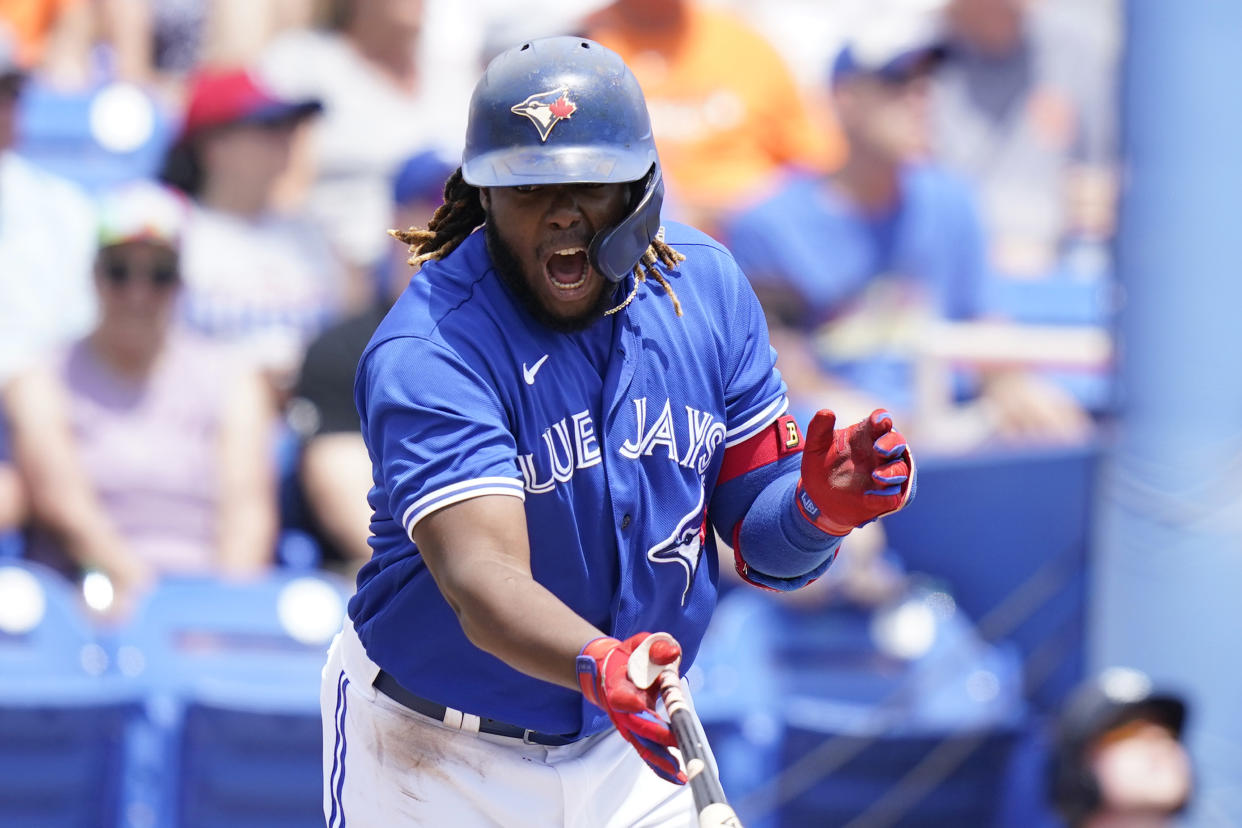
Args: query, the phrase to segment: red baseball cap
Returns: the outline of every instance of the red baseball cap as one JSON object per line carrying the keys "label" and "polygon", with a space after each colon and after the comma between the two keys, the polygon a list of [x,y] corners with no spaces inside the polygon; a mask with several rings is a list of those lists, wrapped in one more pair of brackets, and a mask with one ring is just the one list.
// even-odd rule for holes
{"label": "red baseball cap", "polygon": [[321,101],[312,98],[293,100],[278,97],[274,92],[262,85],[245,69],[203,70],[193,78],[180,136],[181,141],[212,128],[238,124],[267,124],[300,120],[319,112],[323,109]]}

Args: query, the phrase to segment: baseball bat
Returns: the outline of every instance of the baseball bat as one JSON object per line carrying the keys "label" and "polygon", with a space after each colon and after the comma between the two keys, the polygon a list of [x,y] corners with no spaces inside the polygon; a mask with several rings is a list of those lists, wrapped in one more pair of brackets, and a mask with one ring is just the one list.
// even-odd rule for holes
{"label": "baseball bat", "polygon": [[709,760],[708,749],[701,724],[683,694],[677,670],[681,659],[663,666],[650,661],[650,645],[659,640],[676,641],[666,633],[655,633],[644,641],[630,657],[628,668],[629,677],[638,687],[645,689],[658,682],[662,699],[669,715],[671,728],[683,758],[688,783],[692,791],[700,828],[742,828],[742,824],[729,804],[722,786]]}

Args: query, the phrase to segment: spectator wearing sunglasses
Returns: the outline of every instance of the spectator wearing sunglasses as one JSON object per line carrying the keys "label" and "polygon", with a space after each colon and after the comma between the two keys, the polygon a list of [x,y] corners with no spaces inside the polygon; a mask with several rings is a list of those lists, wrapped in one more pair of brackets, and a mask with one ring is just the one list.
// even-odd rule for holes
{"label": "spectator wearing sunglasses", "polygon": [[129,606],[153,580],[166,573],[243,575],[264,570],[272,559],[276,522],[274,474],[270,464],[271,403],[261,378],[223,346],[185,334],[173,323],[181,283],[179,248],[186,208],[183,197],[144,181],[107,196],[102,205],[95,283],[100,311],[97,327],[46,364],[23,374],[6,388],[5,403],[12,427],[13,455],[28,485],[33,522],[27,554],[75,578],[91,567],[107,574],[117,594],[119,610]]}

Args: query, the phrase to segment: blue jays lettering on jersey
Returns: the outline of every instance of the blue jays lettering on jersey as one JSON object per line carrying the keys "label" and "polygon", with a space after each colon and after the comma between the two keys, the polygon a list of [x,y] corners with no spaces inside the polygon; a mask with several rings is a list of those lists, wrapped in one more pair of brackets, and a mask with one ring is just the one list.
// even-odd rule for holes
{"label": "blue jays lettering on jersey", "polygon": [[475,233],[447,258],[427,263],[379,326],[360,363],[354,392],[373,465],[371,561],[361,570],[349,613],[370,658],[414,693],[465,711],[547,733],[587,735],[607,728],[608,718],[579,694],[523,674],[470,644],[411,541],[411,527],[437,509],[486,493],[524,498],[534,578],[605,633],[623,639],[639,631],[667,630],[682,643],[687,666],[693,659],[715,603],[717,571],[713,537],[705,524],[725,448],[751,437],[785,413],[787,402],[758,302],[727,250],[689,226],[669,225],[665,239],[688,258],[667,275],[685,311],[679,319],[663,290],[649,279],[626,309],[576,334],[547,330],[523,310],[494,270],[481,232]]}

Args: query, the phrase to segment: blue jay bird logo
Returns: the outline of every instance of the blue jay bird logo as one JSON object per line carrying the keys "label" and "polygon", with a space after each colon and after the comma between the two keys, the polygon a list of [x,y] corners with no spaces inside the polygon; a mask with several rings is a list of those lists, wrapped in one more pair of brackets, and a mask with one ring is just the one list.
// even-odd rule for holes
{"label": "blue jay bird logo", "polygon": [[569,90],[566,86],[532,95],[510,108],[512,113],[528,118],[536,127],[540,135],[541,142],[546,141],[553,127],[562,120],[569,119],[578,108],[569,96]]}
{"label": "blue jay bird logo", "polygon": [[702,551],[706,544],[706,516],[704,508],[704,491],[701,486],[697,506],[680,519],[670,536],[650,548],[647,552],[648,559],[654,563],[676,563],[684,569],[685,583],[680,605],[685,605],[690,585],[693,579]]}

